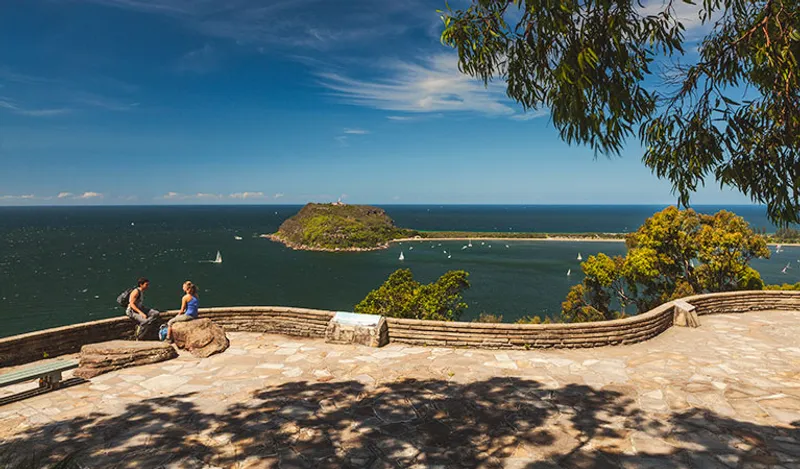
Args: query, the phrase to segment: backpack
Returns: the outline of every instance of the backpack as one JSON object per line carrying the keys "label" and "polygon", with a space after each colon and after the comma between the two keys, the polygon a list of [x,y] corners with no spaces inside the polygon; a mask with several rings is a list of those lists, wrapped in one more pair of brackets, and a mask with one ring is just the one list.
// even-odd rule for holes
{"label": "backpack", "polygon": [[165,341],[167,339],[168,331],[168,327],[170,327],[166,324],[162,324],[159,330],[158,336],[161,341]]}
{"label": "backpack", "polygon": [[135,288],[128,288],[119,295],[118,294],[117,301],[118,305],[122,307],[127,309],[129,305],[129,299],[132,292]]}

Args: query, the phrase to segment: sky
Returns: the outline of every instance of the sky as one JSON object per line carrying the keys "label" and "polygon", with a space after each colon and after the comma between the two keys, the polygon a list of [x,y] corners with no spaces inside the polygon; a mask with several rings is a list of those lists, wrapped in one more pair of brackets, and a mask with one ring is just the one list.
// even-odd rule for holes
{"label": "sky", "polygon": [[[620,157],[596,157],[591,149],[562,142],[546,111],[527,114],[506,96],[502,83],[484,84],[458,72],[455,52],[439,42],[442,24],[437,11],[445,1],[297,0],[27,0],[4,3],[0,18],[0,104],[0,205],[163,204],[292,204],[341,200],[351,203],[396,204],[652,204],[675,203],[668,181],[658,180],[641,162],[642,148],[634,138]],[[749,204],[749,198],[711,182],[691,200],[696,204]]]}

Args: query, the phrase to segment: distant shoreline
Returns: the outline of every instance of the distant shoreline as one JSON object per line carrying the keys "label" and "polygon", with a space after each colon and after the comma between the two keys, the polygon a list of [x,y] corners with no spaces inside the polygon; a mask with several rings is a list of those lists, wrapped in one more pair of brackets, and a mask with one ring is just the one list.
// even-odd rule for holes
{"label": "distant shoreline", "polygon": [[389,241],[390,243],[407,242],[445,241],[468,241],[472,240],[481,241],[548,241],[565,242],[569,241],[580,242],[624,242],[624,238],[601,238],[579,237],[572,238],[568,237],[432,237],[430,238],[400,238]]}

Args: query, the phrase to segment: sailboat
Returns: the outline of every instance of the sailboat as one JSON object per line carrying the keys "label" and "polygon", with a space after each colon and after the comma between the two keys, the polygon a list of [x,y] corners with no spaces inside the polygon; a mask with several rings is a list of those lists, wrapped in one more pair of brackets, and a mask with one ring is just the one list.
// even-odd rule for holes
{"label": "sailboat", "polygon": [[404,260],[404,255],[402,251],[401,252],[401,253],[399,257],[399,260],[402,261]]}
{"label": "sailboat", "polygon": [[578,261],[582,261],[582,257],[581,253],[578,253],[577,258]]}
{"label": "sailboat", "polygon": [[469,246],[465,245],[463,246],[462,246],[461,250],[464,250],[468,248],[468,247]]}
{"label": "sailboat", "polygon": [[237,240],[241,240],[244,239],[240,236],[234,236],[234,239]]}
{"label": "sailboat", "polygon": [[220,264],[223,262],[222,257],[220,251],[217,251],[216,257],[214,261],[211,261],[216,264]]}
{"label": "sailboat", "polygon": [[472,247],[472,244],[470,239],[469,242],[467,246],[470,248]]}
{"label": "sailboat", "polygon": [[788,268],[789,270],[790,266],[790,263],[786,263],[788,264],[782,269],[782,273],[784,273],[785,274]]}
{"label": "sailboat", "polygon": [[571,269],[568,269],[567,274],[567,276],[570,276],[571,274]]}

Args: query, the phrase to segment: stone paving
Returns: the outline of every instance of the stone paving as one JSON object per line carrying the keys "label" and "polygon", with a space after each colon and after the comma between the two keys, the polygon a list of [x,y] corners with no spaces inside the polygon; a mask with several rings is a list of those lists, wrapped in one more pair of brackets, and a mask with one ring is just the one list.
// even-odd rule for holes
{"label": "stone paving", "polygon": [[[800,468],[800,312],[778,311],[702,317],[699,329],[674,328],[647,343],[598,349],[503,352],[390,345],[379,349],[260,334],[230,333],[231,347],[222,354],[202,359],[183,354],[172,361],[115,371],[66,388],[0,406],[0,455],[32,455],[42,460],[76,452],[82,467],[259,468],[329,467],[333,468],[448,467],[513,468]],[[0,399],[31,384],[1,389]]]}

